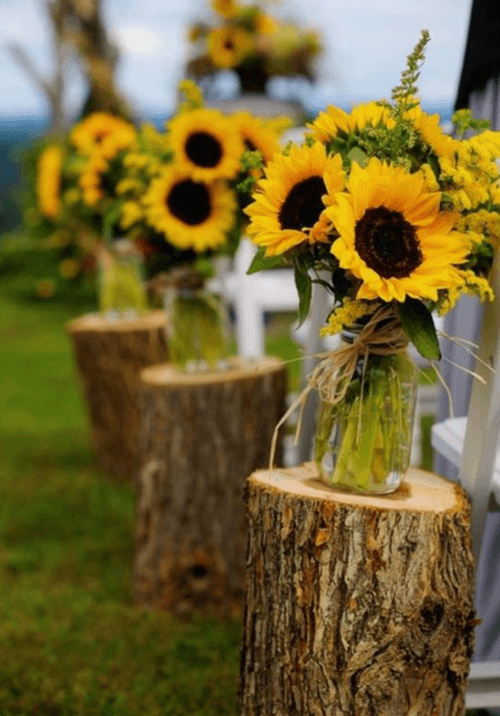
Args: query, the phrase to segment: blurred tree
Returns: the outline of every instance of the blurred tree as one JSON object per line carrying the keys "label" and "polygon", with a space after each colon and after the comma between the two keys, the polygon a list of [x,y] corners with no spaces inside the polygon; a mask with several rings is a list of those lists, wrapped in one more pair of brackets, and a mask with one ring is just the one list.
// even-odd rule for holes
{"label": "blurred tree", "polygon": [[115,75],[119,57],[119,53],[116,47],[109,41],[102,14],[102,0],[55,0],[57,4],[64,3],[69,6],[67,18],[67,38],[72,48],[80,58],[88,83],[88,94],[80,116],[84,116],[94,111],[103,111],[132,120],[132,111],[130,105],[116,86]]}
{"label": "blurred tree", "polygon": [[39,70],[26,50],[16,42],[8,44],[7,49],[14,60],[23,68],[46,97],[50,108],[50,132],[55,134],[65,132],[71,122],[65,109],[65,79],[67,64],[71,55],[75,55],[79,60],[86,78],[88,87],[86,98],[80,113],[80,118],[94,111],[104,111],[129,119],[133,118],[131,107],[116,85],[115,74],[119,56],[117,48],[109,41],[102,15],[102,0],[45,0],[45,7],[51,21],[54,67],[51,78],[44,76]]}
{"label": "blurred tree", "polygon": [[28,52],[19,43],[9,43],[6,48],[14,60],[23,68],[38,87],[44,93],[50,107],[50,131],[54,133],[61,133],[67,129],[68,120],[64,111],[65,67],[68,57],[68,49],[65,40],[65,21],[70,4],[69,0],[46,0],[46,8],[51,20],[52,34],[51,40],[53,48],[54,64],[54,69],[51,77],[47,78],[37,68]]}

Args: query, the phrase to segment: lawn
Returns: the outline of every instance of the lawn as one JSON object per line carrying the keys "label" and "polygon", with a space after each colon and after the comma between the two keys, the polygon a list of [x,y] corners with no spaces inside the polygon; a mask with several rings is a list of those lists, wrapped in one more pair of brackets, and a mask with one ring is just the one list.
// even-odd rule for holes
{"label": "lawn", "polygon": [[0,352],[0,499],[0,716],[141,715],[202,715],[237,714],[236,698],[240,629],[239,620],[221,621],[195,616],[181,623],[164,614],[137,609],[131,603],[130,593],[134,522],[134,490],[114,485],[94,465],[85,416],[75,382],[70,347],[64,332],[64,323],[77,312],[79,307],[17,299],[18,281],[4,278],[0,284],[0,324],[3,328]]}
{"label": "lawn", "polygon": [[[238,714],[236,693],[239,657],[240,623],[238,619],[223,621],[196,615],[182,622],[167,615],[134,608],[130,595],[134,523],[134,490],[114,484],[94,464],[84,411],[75,381],[70,346],[64,332],[64,323],[90,305],[83,302],[46,302],[26,299],[17,276],[0,279],[0,324],[3,328],[0,352],[0,493],[0,716],[221,716]],[[268,333],[268,351],[292,359],[300,353],[285,334],[290,321],[282,316],[271,323]],[[290,363],[292,388],[298,389],[299,363]]]}
{"label": "lawn", "polygon": [[[237,713],[236,693],[239,659],[240,620],[221,621],[196,615],[182,622],[163,614],[134,608],[130,595],[134,524],[134,491],[115,484],[95,467],[84,410],[75,381],[70,345],[64,333],[64,322],[90,306],[87,295],[71,302],[31,300],[26,277],[19,273],[0,278],[0,323],[2,330],[0,353],[0,502],[0,716],[70,716],[74,715],[140,716],[211,716]],[[271,352],[293,358],[299,355],[297,347],[281,331],[290,321],[278,319],[269,329],[268,347]],[[297,362],[290,364],[292,383],[297,386],[300,366]]]}

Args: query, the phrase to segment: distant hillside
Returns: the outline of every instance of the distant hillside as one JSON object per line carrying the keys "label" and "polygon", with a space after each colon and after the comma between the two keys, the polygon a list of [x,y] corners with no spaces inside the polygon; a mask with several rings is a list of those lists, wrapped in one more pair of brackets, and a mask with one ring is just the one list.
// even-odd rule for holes
{"label": "distant hillside", "polygon": [[0,232],[14,230],[21,222],[21,212],[18,194],[20,190],[20,170],[19,161],[25,148],[29,147],[30,143],[42,135],[47,123],[46,118],[34,118],[0,119]]}

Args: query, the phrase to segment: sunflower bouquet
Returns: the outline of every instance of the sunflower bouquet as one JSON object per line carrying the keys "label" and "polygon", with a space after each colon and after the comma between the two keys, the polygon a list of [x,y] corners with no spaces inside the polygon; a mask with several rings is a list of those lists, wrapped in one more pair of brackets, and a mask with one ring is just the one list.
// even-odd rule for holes
{"label": "sunflower bouquet", "polygon": [[99,111],[86,117],[73,128],[65,139],[56,144],[48,144],[37,154],[35,163],[34,200],[27,213],[27,223],[34,233],[42,236],[47,247],[61,245],[65,253],[71,251],[71,259],[67,257],[60,264],[66,278],[74,278],[84,269],[97,263],[100,268],[100,307],[104,313],[114,310],[121,312],[131,311],[140,312],[146,309],[146,297],[144,283],[140,275],[140,253],[124,240],[116,241],[119,216],[117,212],[117,187],[127,174],[123,159],[137,144],[137,132],[133,126],[120,118]]}
{"label": "sunflower bouquet", "polygon": [[220,299],[209,295],[204,287],[205,281],[212,273],[211,259],[223,256],[234,256],[247,219],[241,210],[248,199],[248,188],[261,173],[262,168],[280,148],[279,136],[288,125],[287,120],[263,121],[245,113],[226,116],[214,109],[205,109],[200,90],[187,79],[179,87],[185,98],[162,134],[148,126],[139,131],[137,147],[123,159],[128,174],[116,187],[120,226],[147,256],[154,285],[163,291],[168,313],[169,349],[173,361],[184,367],[200,368],[213,367],[228,354],[228,344],[221,317],[224,312]]}
{"label": "sunflower bouquet", "polygon": [[310,82],[314,80],[314,60],[321,50],[320,38],[314,31],[302,32],[292,23],[282,23],[263,11],[258,4],[241,4],[234,0],[212,0],[211,7],[217,17],[217,25],[198,23],[189,28],[189,40],[195,49],[195,55],[188,64],[187,73],[196,78],[212,77],[222,70],[232,69],[238,74],[242,92],[253,92],[264,93],[267,80],[273,75],[306,77]]}
{"label": "sunflower bouquet", "polygon": [[310,389],[317,388],[321,398],[314,455],[321,475],[329,484],[360,491],[389,492],[398,487],[409,462],[417,370],[405,351],[410,341],[434,366],[441,354],[432,312],[443,314],[451,309],[462,294],[474,294],[485,300],[493,298],[488,276],[494,250],[500,240],[500,193],[496,160],[500,155],[500,133],[487,130],[484,122],[473,120],[469,111],[460,111],[454,116],[455,138],[445,135],[439,127],[439,117],[424,113],[416,96],[416,84],[429,35],[426,30],[410,56],[400,84],[393,90],[392,101],[374,102],[354,107],[350,114],[331,106],[310,124],[303,147],[289,146],[269,163],[246,211],[251,221],[247,232],[260,247],[249,272],[285,262],[294,265],[302,321],[308,314],[313,282],[323,285],[335,300],[321,335],[341,334],[341,348],[323,355],[299,401],[303,404]]}

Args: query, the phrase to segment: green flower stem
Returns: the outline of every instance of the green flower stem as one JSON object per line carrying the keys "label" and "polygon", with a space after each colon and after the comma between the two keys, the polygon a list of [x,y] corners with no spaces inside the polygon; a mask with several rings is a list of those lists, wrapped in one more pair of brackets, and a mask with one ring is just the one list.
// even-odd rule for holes
{"label": "green flower stem", "polygon": [[181,291],[173,300],[169,314],[169,350],[172,362],[181,367],[185,367],[188,362],[193,361],[197,362],[204,361],[211,367],[215,367],[218,361],[227,357],[229,352],[221,312],[222,308],[216,298],[206,293],[199,295],[183,295]]}
{"label": "green flower stem", "polygon": [[354,402],[347,418],[347,428],[343,437],[340,452],[333,479],[334,484],[346,479],[366,489],[372,480],[372,466],[376,445],[381,443],[380,428],[380,413],[386,387],[381,379],[377,379],[374,386],[372,380],[370,384],[370,393],[367,398],[357,398]]}
{"label": "green flower stem", "polygon": [[330,437],[336,416],[336,407],[328,403],[323,401],[320,406],[320,410],[318,418],[314,449],[314,457],[322,478],[323,476],[322,460],[328,449]]}
{"label": "green flower stem", "polygon": [[[322,478],[331,484],[362,491],[384,491],[384,485],[390,473],[404,473],[407,467],[411,442],[411,436],[413,403],[412,396],[415,379],[415,369],[405,354],[379,357],[373,355],[368,361],[364,379],[352,381],[344,402],[338,405],[323,403],[320,410],[315,445],[315,458]],[[334,467],[328,468],[328,461],[322,465],[325,456],[330,449],[334,453]],[[332,434],[336,436],[332,445],[330,441]]]}
{"label": "green flower stem", "polygon": [[114,260],[109,266],[104,269],[101,279],[100,302],[100,309],[103,314],[112,311],[134,311],[141,314],[147,310],[147,300],[145,287],[137,267],[133,261],[121,262]]}

